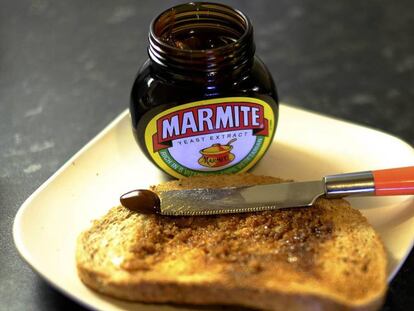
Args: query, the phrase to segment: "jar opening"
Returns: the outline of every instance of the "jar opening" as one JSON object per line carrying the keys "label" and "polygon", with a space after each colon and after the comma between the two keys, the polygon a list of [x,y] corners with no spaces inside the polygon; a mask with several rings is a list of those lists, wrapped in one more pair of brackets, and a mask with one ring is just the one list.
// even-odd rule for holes
{"label": "jar opening", "polygon": [[197,2],[176,6],[164,12],[155,19],[151,26],[151,32],[156,39],[172,48],[176,48],[182,51],[187,51],[192,52],[218,49],[226,47],[230,48],[240,42],[249,33],[250,23],[247,17],[242,13],[227,6],[220,4]]}
{"label": "jar opening", "polygon": [[154,63],[168,69],[172,69],[177,74],[187,74],[191,71],[191,76],[200,75],[216,76],[219,71],[237,70],[251,62],[254,55],[253,29],[249,20],[243,13],[226,5],[206,2],[197,2],[175,6],[162,13],[152,22],[149,35],[150,46],[148,50],[150,58]]}

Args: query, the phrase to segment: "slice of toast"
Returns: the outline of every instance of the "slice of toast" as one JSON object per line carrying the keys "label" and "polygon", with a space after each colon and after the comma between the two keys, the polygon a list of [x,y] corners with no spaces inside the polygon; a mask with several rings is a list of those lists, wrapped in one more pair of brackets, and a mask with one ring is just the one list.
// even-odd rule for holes
{"label": "slice of toast", "polygon": [[[319,199],[313,207],[244,214],[196,217],[170,217],[138,214],[121,206],[111,209],[102,219],[95,221],[90,229],[82,233],[78,240],[76,259],[79,276],[86,285],[102,293],[123,299],[142,302],[192,304],[226,304],[273,310],[376,310],[381,306],[386,290],[386,257],[383,246],[378,236],[359,211],[352,209],[345,200],[333,200]],[[154,191],[170,189],[185,189],[197,187],[214,187],[235,186],[281,182],[277,178],[245,174],[187,178],[153,187]]]}

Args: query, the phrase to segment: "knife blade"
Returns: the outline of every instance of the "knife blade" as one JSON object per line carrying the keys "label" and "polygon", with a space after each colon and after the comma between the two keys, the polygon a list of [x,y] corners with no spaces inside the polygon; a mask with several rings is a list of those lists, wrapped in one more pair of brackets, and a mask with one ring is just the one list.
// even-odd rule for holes
{"label": "knife blade", "polygon": [[302,182],[261,185],[215,189],[202,189],[180,190],[163,191],[158,194],[161,202],[161,214],[179,216],[190,215],[194,216],[199,215],[206,215],[236,213],[247,212],[255,212],[290,207],[309,206],[313,203],[315,199],[324,193],[322,182],[316,181],[312,182]]}
{"label": "knife blade", "polygon": [[295,207],[311,207],[318,197],[334,198],[361,195],[414,195],[414,167],[409,167],[370,171],[324,176],[320,181],[294,182],[238,187],[230,187],[215,189],[206,188],[198,189],[161,191],[156,194],[147,190],[133,190],[121,196],[121,204],[130,209],[143,213],[154,213],[169,216],[195,216],[263,211]]}

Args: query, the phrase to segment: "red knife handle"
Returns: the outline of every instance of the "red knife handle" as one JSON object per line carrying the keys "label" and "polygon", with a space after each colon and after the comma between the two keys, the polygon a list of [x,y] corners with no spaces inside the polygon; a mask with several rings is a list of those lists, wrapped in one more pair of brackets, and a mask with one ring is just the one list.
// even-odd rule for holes
{"label": "red knife handle", "polygon": [[407,167],[368,171],[350,173],[333,175],[329,175],[323,178],[323,182],[325,185],[325,197],[336,197],[368,195],[384,196],[393,195],[414,195],[414,166],[410,167]]}
{"label": "red knife handle", "polygon": [[389,169],[379,170],[372,171],[374,179],[375,195],[379,196],[398,195],[414,195],[414,166],[406,167]]}

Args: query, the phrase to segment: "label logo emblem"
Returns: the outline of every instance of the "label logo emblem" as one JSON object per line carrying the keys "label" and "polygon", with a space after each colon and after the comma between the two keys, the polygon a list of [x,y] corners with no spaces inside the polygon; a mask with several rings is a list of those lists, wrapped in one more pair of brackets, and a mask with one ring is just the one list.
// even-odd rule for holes
{"label": "label logo emblem", "polygon": [[153,160],[165,171],[169,174],[176,177],[215,173],[235,173],[245,171],[255,164],[263,155],[270,143],[274,132],[274,114],[270,105],[264,101],[258,99],[245,97],[236,97],[207,100],[181,105],[167,110],[155,116],[148,124],[145,130],[146,146]]}
{"label": "label logo emblem", "polygon": [[199,164],[206,167],[221,167],[226,165],[230,163],[235,160],[235,155],[231,151],[234,147],[230,145],[238,139],[233,137],[227,144],[223,145],[219,143],[218,144],[214,144],[209,147],[200,150],[202,157],[198,161]]}

